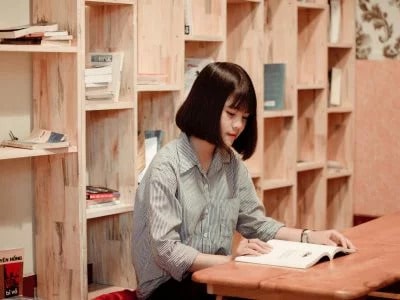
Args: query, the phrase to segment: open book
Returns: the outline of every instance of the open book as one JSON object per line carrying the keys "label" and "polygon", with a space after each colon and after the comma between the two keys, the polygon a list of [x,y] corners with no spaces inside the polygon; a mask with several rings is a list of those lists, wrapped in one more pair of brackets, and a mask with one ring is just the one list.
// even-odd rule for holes
{"label": "open book", "polygon": [[355,252],[355,249],[348,249],[341,247],[314,244],[280,240],[273,239],[267,242],[273,247],[272,252],[258,256],[252,256],[248,255],[235,257],[235,261],[242,262],[271,265],[284,267],[305,269],[311,267],[324,258],[332,260],[338,254],[346,254]]}

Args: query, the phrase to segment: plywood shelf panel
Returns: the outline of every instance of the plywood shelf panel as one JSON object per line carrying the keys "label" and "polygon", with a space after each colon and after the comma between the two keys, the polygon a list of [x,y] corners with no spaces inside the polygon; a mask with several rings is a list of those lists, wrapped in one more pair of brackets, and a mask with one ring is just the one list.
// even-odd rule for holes
{"label": "plywood shelf panel", "polygon": [[11,159],[28,158],[30,157],[43,156],[60,154],[69,153],[73,153],[77,152],[77,147],[75,146],[70,146],[72,147],[56,149],[40,150],[35,150],[23,149],[8,147],[0,147],[0,160]]}

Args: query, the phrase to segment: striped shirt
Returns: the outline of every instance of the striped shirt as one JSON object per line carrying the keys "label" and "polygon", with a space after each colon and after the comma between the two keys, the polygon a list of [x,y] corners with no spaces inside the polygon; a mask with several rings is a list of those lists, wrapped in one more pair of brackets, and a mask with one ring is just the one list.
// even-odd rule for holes
{"label": "striped shirt", "polygon": [[230,154],[216,150],[208,172],[204,173],[187,136],[182,133],[179,138],[171,142],[160,150],[155,157],[140,184],[135,198],[133,233],[133,259],[138,281],[138,297],[145,300],[158,286],[171,278],[182,280],[199,253],[226,255],[231,253],[232,240],[235,230],[247,238],[259,238],[264,241],[273,238],[278,230],[283,224],[265,216],[265,211],[258,198],[253,184],[245,166],[239,156],[235,153]]}

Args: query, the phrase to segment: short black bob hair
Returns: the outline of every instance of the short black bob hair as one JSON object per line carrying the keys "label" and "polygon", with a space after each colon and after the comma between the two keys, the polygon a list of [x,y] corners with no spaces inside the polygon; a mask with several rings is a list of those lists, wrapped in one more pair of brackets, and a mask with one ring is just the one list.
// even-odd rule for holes
{"label": "short black bob hair", "polygon": [[250,77],[246,71],[240,66],[236,64],[228,62],[214,62],[209,64],[200,72],[193,85],[186,99],[179,109],[176,115],[176,123],[180,130],[190,136],[194,136],[229,151],[229,147],[222,140],[220,129],[220,122],[221,116],[225,103],[228,99],[233,99],[231,107],[237,109],[250,113],[243,131],[234,142],[232,146],[238,153],[242,155],[243,160],[248,159],[254,153],[257,142],[257,102],[254,87]]}

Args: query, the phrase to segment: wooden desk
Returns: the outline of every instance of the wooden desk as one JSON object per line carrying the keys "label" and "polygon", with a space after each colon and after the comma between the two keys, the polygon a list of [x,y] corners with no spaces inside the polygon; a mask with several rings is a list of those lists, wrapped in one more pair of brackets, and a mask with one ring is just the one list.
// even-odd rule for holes
{"label": "wooden desk", "polygon": [[193,280],[207,284],[208,292],[215,295],[232,296],[254,299],[307,299],[311,300],[334,299],[362,299],[370,293],[400,280],[400,211],[371,221],[343,231],[352,241],[358,249],[356,253],[346,256],[336,258],[332,261],[320,263],[306,270],[293,269],[234,262],[216,266],[198,271],[193,274]]}

